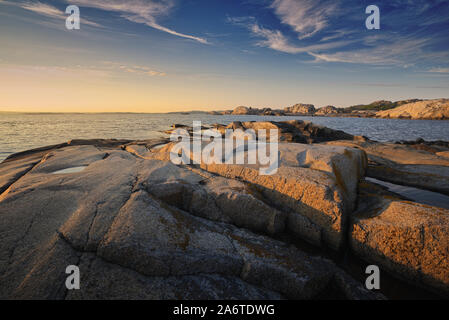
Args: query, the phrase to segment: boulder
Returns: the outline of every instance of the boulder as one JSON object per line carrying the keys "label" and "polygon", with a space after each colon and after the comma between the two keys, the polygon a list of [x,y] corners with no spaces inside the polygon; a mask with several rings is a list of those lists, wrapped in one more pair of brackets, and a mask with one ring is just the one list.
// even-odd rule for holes
{"label": "boulder", "polygon": [[153,161],[147,162],[150,166],[142,170],[143,184],[148,192],[155,197],[181,209],[185,210],[196,216],[202,217],[210,220],[231,223],[239,227],[243,227],[256,231],[271,234],[282,232],[285,226],[286,215],[265,203],[261,195],[249,185],[239,181],[211,175],[201,170],[190,170],[178,167],[169,162]]}
{"label": "boulder", "polygon": [[[199,185],[190,183],[165,180],[149,184],[149,192],[155,196],[170,199],[181,208],[199,216],[215,220],[228,222],[257,231],[262,231],[270,234],[282,231],[284,226],[305,240],[319,246],[323,243],[337,250],[341,247],[343,239],[342,229],[347,215],[353,210],[356,199],[358,181],[363,177],[366,166],[366,157],[360,150],[325,146],[281,143],[279,147],[279,171],[271,176],[260,176],[258,165],[249,165],[201,164],[202,169],[220,177],[212,176]],[[168,145],[146,156],[161,160],[168,161],[172,144]],[[204,172],[200,175],[205,176]]]}
{"label": "boulder", "polygon": [[255,111],[251,108],[249,108],[244,106],[240,106],[236,108],[235,108],[233,112],[231,113],[234,115],[248,115],[255,114]]}
{"label": "boulder", "polygon": [[[319,245],[323,243],[336,250],[340,248],[344,240],[343,230],[347,216],[354,208],[357,190],[357,183],[364,174],[366,166],[366,156],[361,150],[337,147],[315,146],[281,143],[279,147],[279,168],[275,174],[266,176],[259,174],[260,166],[247,164],[240,165],[212,164],[201,163],[201,168],[206,171],[231,180],[237,179],[251,185],[253,190],[258,191],[256,198],[264,200],[288,214],[288,220],[287,227],[299,236],[310,242]],[[165,160],[169,159],[169,152],[173,146],[169,144],[153,154],[154,158]],[[246,199],[251,200],[251,206],[264,207],[264,203],[255,201],[254,197],[249,197],[256,194],[246,191],[244,195],[238,195],[239,199]],[[231,193],[220,195],[221,199],[228,199],[226,205],[230,205],[229,200],[238,196]],[[210,203],[200,197],[202,203]],[[283,216],[276,213],[274,217]],[[198,191],[194,196],[199,197]],[[243,158],[247,158],[246,151]],[[244,185],[239,188],[245,190]],[[214,210],[205,210],[211,212]]]}
{"label": "boulder", "polygon": [[316,110],[318,111],[314,114],[318,116],[318,115],[323,116],[332,114],[336,114],[340,113],[339,109],[333,106],[326,106]]}
{"label": "boulder", "polygon": [[[263,121],[259,122],[253,121],[242,122],[238,121],[234,121],[227,125],[219,124],[214,124],[211,126],[204,126],[201,128],[202,132],[213,129],[219,132],[224,137],[226,130],[229,129],[235,130],[239,129],[243,131],[250,129],[254,130],[257,137],[258,135],[258,130],[267,130],[268,140],[269,142],[269,130],[278,130],[279,140],[283,142],[312,143],[317,143],[340,140],[353,140],[358,138],[339,130],[335,130],[322,126],[316,125],[309,121],[293,120],[288,121],[279,122],[271,121]],[[193,127],[183,127],[191,136],[193,133]],[[173,133],[176,128],[169,129],[165,133],[169,134]],[[136,145],[134,144],[126,144],[129,145]]]}
{"label": "boulder", "polygon": [[[210,173],[232,180],[240,180],[252,187],[248,192],[252,197],[245,195],[238,195],[239,199],[250,199],[253,206],[263,207],[263,203],[257,204],[253,197],[257,198],[270,206],[278,209],[287,215],[286,228],[301,238],[318,246],[325,245],[339,251],[343,244],[345,228],[348,216],[354,209],[357,196],[357,188],[358,182],[364,175],[366,167],[366,156],[362,150],[340,147],[333,147],[321,145],[309,145],[289,143],[279,143],[278,148],[279,155],[278,170],[273,175],[260,175],[260,170],[268,167],[257,164],[248,164],[248,151],[253,150],[254,145],[250,145],[245,151],[239,150],[231,150],[238,155],[243,152],[242,158],[246,159],[245,164],[211,164],[201,163],[201,169]],[[209,203],[216,204],[216,201],[206,201],[206,197],[200,197],[202,191],[197,191],[192,199],[200,199],[199,208],[203,207],[205,212],[217,212],[214,206],[209,207]],[[169,144],[151,154],[152,158],[166,161],[170,158],[169,153],[174,145]],[[281,221],[282,215],[275,213],[276,221]],[[227,205],[234,207],[229,203],[230,198],[225,196],[228,201]],[[266,231],[273,232],[270,226]],[[203,142],[203,148],[209,143]],[[224,149],[222,155],[227,155]],[[191,202],[181,201],[185,204]],[[242,185],[241,190],[246,189]],[[281,226],[280,222],[275,224]]]}
{"label": "boulder", "polygon": [[449,293],[449,210],[429,206],[401,200],[395,196],[375,194],[369,192],[362,195],[359,201],[359,210],[353,215],[350,239],[351,249],[360,257],[371,263],[379,265],[382,269],[395,275],[400,278],[413,284],[432,289],[439,293]]}
{"label": "boulder", "polygon": [[307,115],[314,114],[316,111],[314,105],[310,104],[306,104],[298,103],[300,104],[296,104],[291,107],[285,108],[284,111],[285,113],[294,114],[303,114]]}
{"label": "boulder", "polygon": [[274,121],[265,121],[257,122],[253,121],[243,122],[235,121],[226,126],[225,125],[217,124],[212,126],[224,136],[226,128],[235,130],[238,129],[244,130],[251,129],[255,131],[256,135],[258,134],[258,130],[268,130],[267,133],[271,130],[278,130],[279,140],[285,142],[310,143],[317,143],[338,140],[352,140],[356,137],[339,130],[335,130],[322,126],[316,125],[309,121],[293,120],[289,121],[278,122]]}
{"label": "boulder", "polygon": [[270,234],[275,234],[284,231],[287,215],[265,203],[260,193],[249,185],[239,181],[218,177],[212,177],[204,182],[202,190],[198,188],[192,192],[190,203],[184,202],[184,206],[188,206],[188,211],[196,215],[211,218],[210,216],[214,211],[220,213],[220,217],[212,220],[224,221],[235,225],[253,230]]}
{"label": "boulder", "polygon": [[449,194],[449,162],[447,158],[434,151],[423,150],[413,145],[386,143],[382,143],[371,141],[357,141],[337,141],[327,142],[328,145],[337,145],[349,147],[358,148],[366,152],[369,160],[367,172],[367,176],[396,184],[405,185],[429,190],[439,192],[445,194]]}

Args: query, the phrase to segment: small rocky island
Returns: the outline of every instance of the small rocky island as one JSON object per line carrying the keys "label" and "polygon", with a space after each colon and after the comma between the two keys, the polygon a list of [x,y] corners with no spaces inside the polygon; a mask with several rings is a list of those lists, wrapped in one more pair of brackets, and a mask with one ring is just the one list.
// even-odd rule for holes
{"label": "small rocky island", "polygon": [[[219,131],[228,128],[279,129],[280,135],[278,172],[271,176],[260,176],[255,165],[200,164],[175,166],[169,159],[171,142],[163,140],[130,141],[124,140],[77,140],[12,155],[0,165],[0,298],[5,299],[370,299],[401,298],[384,290],[388,281],[382,280],[381,291],[365,289],[365,267],[371,264],[380,266],[382,276],[405,286],[407,292],[414,291],[441,297],[449,297],[449,210],[415,202],[370,181],[367,177],[449,194],[449,146],[447,142],[423,142],[381,143],[298,120],[283,122],[235,122],[228,126],[214,125]],[[67,265],[78,265],[81,271],[81,290],[68,291],[65,286]]]}
{"label": "small rocky island", "polygon": [[243,106],[239,106],[233,110],[221,111],[212,111],[211,114],[218,115],[248,115],[271,116],[315,116],[338,117],[387,118],[408,119],[419,120],[417,119],[427,120],[449,120],[449,99],[419,100],[421,99],[411,99],[393,102],[382,100],[373,102],[367,105],[357,105],[346,108],[340,108],[333,106],[325,106],[318,109],[312,104],[305,104],[301,103],[282,109],[263,108],[259,109]]}

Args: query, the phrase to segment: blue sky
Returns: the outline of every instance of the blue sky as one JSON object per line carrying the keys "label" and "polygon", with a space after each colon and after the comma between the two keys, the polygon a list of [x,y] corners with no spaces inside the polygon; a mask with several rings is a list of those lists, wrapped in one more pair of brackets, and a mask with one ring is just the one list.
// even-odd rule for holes
{"label": "blue sky", "polygon": [[[394,100],[413,98],[432,98],[449,97],[449,1],[401,0],[380,1],[258,0],[128,0],[0,1],[0,110],[39,111],[129,111],[158,112],[195,109],[211,110],[232,108],[238,105],[258,107],[285,107],[299,102],[312,103],[319,107],[326,105],[347,106],[381,99]],[[81,30],[66,30],[64,9],[71,4],[81,7]],[[370,4],[378,5],[381,15],[381,30],[367,30],[365,26],[365,8]]]}

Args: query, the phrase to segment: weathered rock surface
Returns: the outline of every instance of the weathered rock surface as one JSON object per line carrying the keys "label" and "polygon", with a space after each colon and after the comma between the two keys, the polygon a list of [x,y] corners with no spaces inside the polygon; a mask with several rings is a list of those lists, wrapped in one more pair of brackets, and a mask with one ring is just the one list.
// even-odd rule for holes
{"label": "weathered rock surface", "polygon": [[381,100],[372,102],[368,104],[356,105],[346,108],[345,109],[346,112],[355,112],[366,111],[373,112],[375,116],[375,112],[380,111],[392,109],[407,104],[423,101],[422,99],[409,99],[407,100],[401,100],[393,102],[391,101]]}
{"label": "weathered rock surface", "polygon": [[[69,146],[50,150],[40,158],[34,152],[20,160],[0,164],[0,172],[26,170],[12,178],[7,178],[9,186],[0,196],[0,298],[11,299],[112,299],[116,298],[181,299],[276,299],[281,298],[300,299],[321,296],[327,287],[336,285],[344,298],[378,298],[350,280],[341,282],[343,271],[329,260],[307,254],[286,243],[246,230],[253,229],[268,234],[282,231],[288,221],[283,211],[270,205],[252,183],[217,176],[200,169],[178,167],[169,162],[142,157],[160,153],[164,148],[153,150],[154,143],[137,142],[118,147],[111,146],[83,145],[80,140],[77,146]],[[323,161],[318,150],[303,149],[305,158],[283,158],[286,163],[294,162],[317,168],[285,167],[286,173],[281,180],[294,175],[299,183],[306,182],[310,187],[303,187],[303,196],[289,202],[290,210],[313,195],[320,201],[323,197],[327,207],[335,209],[334,215],[337,222],[340,207],[344,208],[347,197],[329,170],[333,165],[341,169],[360,160],[355,152],[351,161],[345,151],[350,149],[334,147],[334,154]],[[73,264],[81,267],[81,290],[70,292],[65,289],[66,267]],[[85,167],[82,171],[64,174],[55,173],[61,169]],[[208,212],[200,211],[208,200],[213,211]],[[291,192],[302,192],[280,188],[288,200]]]}
{"label": "weathered rock surface", "polygon": [[[285,142],[308,143],[308,144],[315,143],[338,140],[353,140],[358,138],[355,136],[351,135],[339,130],[335,130],[322,126],[316,125],[309,121],[291,120],[292,121],[277,122],[273,121],[259,122],[252,121],[244,122],[236,121],[229,124],[230,125],[215,124],[210,127],[203,127],[202,130],[215,129],[223,135],[224,135],[227,129],[235,130],[239,129],[244,131],[250,129],[254,130],[256,135],[258,135],[258,130],[267,130],[267,138],[269,138],[269,130],[278,130],[279,137],[280,141]],[[186,129],[191,135],[194,130],[190,127],[182,127]],[[174,127],[165,133],[169,134],[179,127]]]}
{"label": "weathered rock surface", "polygon": [[[122,145],[132,142],[131,140],[119,139],[121,140],[113,139],[92,139],[86,140],[74,139],[67,142],[55,145],[46,146],[25,151],[16,153],[11,155],[6,158],[3,162],[4,163],[11,161],[15,161],[20,159],[27,158],[31,155],[36,156],[41,156],[46,155],[50,151],[70,146],[77,146],[81,145],[85,146],[89,145],[107,148],[116,148]],[[149,143],[154,140],[148,140]]]}
{"label": "weathered rock surface", "polygon": [[[345,183],[340,183],[341,173],[337,167],[336,156],[327,163],[323,161],[323,167],[333,168],[329,172],[291,165],[284,165],[283,160],[280,161],[280,167],[275,175],[267,176],[258,175],[258,168],[242,165],[220,165],[214,164],[201,166],[205,170],[232,179],[240,179],[256,186],[265,198],[279,206],[285,211],[290,213],[288,227],[299,236],[312,243],[326,245],[336,250],[340,249],[343,243],[345,221],[354,205],[351,201],[356,199],[352,189],[345,190]],[[354,160],[354,166],[361,161],[361,157],[354,156],[351,160],[348,156],[343,167],[353,165],[348,163]],[[357,185],[357,178],[352,181],[348,176],[348,184]],[[313,166],[313,161],[309,165]],[[282,149],[280,153],[282,158]]]}
{"label": "weathered rock surface", "polygon": [[[383,144],[348,135],[348,140],[335,141],[335,131],[319,131],[312,139],[329,141],[325,144],[279,143],[278,171],[272,175],[260,175],[260,164],[209,164],[176,166],[169,161],[172,144],[164,140],[132,141],[103,140],[77,141],[14,155],[0,165],[0,298],[15,299],[304,299],[325,297],[328,291],[348,299],[377,299],[383,297],[366,290],[359,283],[328,259],[306,252],[292,245],[298,237],[322,249],[349,250],[370,264],[377,264],[386,272],[440,294],[449,293],[449,211],[406,201],[363,180],[369,159],[368,175],[373,175],[373,167],[385,166],[380,180],[399,179],[406,185],[408,175],[411,182],[445,191],[447,182],[445,170],[449,167],[444,144]],[[300,130],[304,123],[295,121],[283,123],[234,122],[228,128],[276,129]],[[68,292],[65,287],[65,268],[72,264],[81,267],[81,290]],[[246,159],[253,146],[234,151]]]}
{"label": "weathered rock surface", "polygon": [[[355,137],[340,130],[335,130],[322,126],[316,125],[311,122],[298,120],[290,120],[292,121],[280,122],[268,122],[276,127],[279,131],[281,141],[303,143],[316,143],[335,140],[351,140]],[[270,129],[270,125],[262,126],[263,122],[244,122],[243,125],[246,128],[251,128],[255,130],[264,129]]]}
{"label": "weathered rock surface", "polygon": [[337,107],[331,106],[327,106],[320,108],[316,111],[315,115],[320,116],[335,114],[341,113],[343,111],[340,109],[335,108]]}
{"label": "weathered rock surface", "polygon": [[300,103],[284,109],[284,112],[288,114],[307,114],[305,115],[314,114],[316,111],[314,105],[310,104],[304,104]]}
{"label": "weathered rock surface", "polygon": [[219,111],[211,111],[210,114],[217,115],[265,115],[282,116],[297,115],[318,116],[341,117],[356,117],[369,118],[373,117],[384,118],[424,119],[432,119],[439,120],[448,119],[448,112],[446,106],[448,99],[437,99],[431,100],[411,99],[392,102],[383,100],[365,104],[356,105],[345,108],[336,108],[333,106],[328,106],[317,109],[311,104],[304,104],[300,103],[283,109],[238,107],[233,110]]}
{"label": "weathered rock surface", "polygon": [[249,108],[244,106],[240,106],[240,107],[235,108],[233,112],[231,113],[234,115],[252,115],[256,114],[256,111],[252,110],[252,108]]}
{"label": "weathered rock surface", "polygon": [[[287,215],[269,206],[261,200],[261,195],[249,185],[239,181],[212,175],[200,170],[190,170],[175,166],[168,162],[155,160],[148,160],[148,166],[141,171],[146,177],[144,184],[146,191],[157,198],[197,216],[212,220],[230,223],[253,230],[270,234],[278,233],[284,230],[286,216]],[[144,152],[142,156],[152,157]]]}
{"label": "weathered rock surface", "polygon": [[445,120],[449,119],[449,99],[438,99],[434,100],[426,100],[403,105],[396,108],[390,110],[380,111],[376,113],[376,117],[383,118],[395,118],[416,119]]}
{"label": "weathered rock surface", "polygon": [[295,104],[295,105],[291,107],[287,107],[282,110],[278,109],[266,108],[255,108],[243,106],[236,107],[234,110],[230,111],[221,112],[221,114],[244,115],[274,115],[281,116],[294,114],[309,115],[313,115],[316,110],[314,105],[308,104],[299,104]]}
{"label": "weathered rock surface", "polygon": [[435,290],[449,292],[449,210],[437,208],[401,200],[393,196],[374,193],[367,188],[363,188],[359,200],[359,208],[352,218],[352,223],[350,240],[351,248],[355,253],[367,261],[375,263],[393,274],[414,284]]}
{"label": "weathered rock surface", "polygon": [[83,276],[83,289],[69,292],[65,299],[74,300],[88,300],[97,299],[106,300],[114,299],[177,300],[181,299],[194,300],[206,300],[219,299],[232,300],[236,299],[243,300],[250,297],[263,300],[268,299],[278,300],[284,298],[278,293],[249,284],[239,277],[214,274],[206,274],[160,277],[149,277],[141,274],[131,269],[122,267],[99,258],[95,254],[85,253],[79,262],[80,272]]}
{"label": "weathered rock surface", "polygon": [[443,151],[445,152],[440,152],[436,153],[437,156],[449,159],[449,151]]}
{"label": "weathered rock surface", "polygon": [[7,190],[14,182],[24,175],[29,171],[37,164],[41,161],[42,155],[41,156],[27,157],[29,158],[22,159],[12,162],[3,163],[0,167],[0,194]]}
{"label": "weathered rock surface", "polygon": [[334,141],[325,143],[329,145],[338,145],[357,148],[365,151],[368,156],[369,162],[366,176],[393,183],[420,188],[438,192],[445,194],[449,194],[449,159],[440,154],[441,148],[436,149],[436,145],[431,151],[429,147],[421,148],[416,145],[411,146],[403,144],[381,143],[370,141]]}
{"label": "weathered rock surface", "polygon": [[[231,185],[230,180],[240,180],[253,187],[238,196],[236,192],[218,195],[216,203],[224,207],[236,207],[238,202],[258,209],[264,219],[259,222],[268,221],[275,218],[273,225],[265,223],[268,233],[277,232],[282,224],[283,215],[276,212],[265,214],[264,204],[255,200],[260,198],[266,203],[286,213],[287,218],[286,227],[301,238],[316,245],[326,245],[335,250],[339,250],[343,244],[345,227],[348,216],[354,208],[356,200],[358,182],[364,175],[366,167],[366,157],[363,151],[349,148],[287,143],[280,143],[278,147],[279,155],[279,168],[274,175],[260,175],[260,165],[256,164],[201,164],[201,169],[228,179],[226,184]],[[151,153],[146,152],[142,154],[143,157],[168,161],[172,144],[168,145]],[[200,199],[199,207],[203,207],[206,212],[216,212],[212,202],[201,196],[201,192],[195,192],[190,198],[195,200]],[[233,150],[236,154],[243,153],[243,158],[247,159],[250,148],[245,151]],[[244,190],[246,186],[242,185],[239,190]],[[230,203],[232,199],[236,200],[235,204]],[[191,202],[183,200],[184,205]],[[249,214],[242,211],[243,216]],[[208,181],[207,186],[212,183]],[[190,185],[188,189],[193,190]]]}

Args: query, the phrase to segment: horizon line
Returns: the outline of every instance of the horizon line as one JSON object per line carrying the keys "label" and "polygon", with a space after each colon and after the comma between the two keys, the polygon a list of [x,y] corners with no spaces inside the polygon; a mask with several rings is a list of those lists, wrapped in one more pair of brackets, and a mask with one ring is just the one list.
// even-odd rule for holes
{"label": "horizon line", "polygon": [[[194,110],[176,111],[161,112],[135,111],[81,111],[83,112],[71,111],[68,112],[60,111],[8,111],[0,109],[0,113],[5,113],[38,114],[159,114],[182,113],[188,113],[199,112],[201,113],[218,112],[233,110],[238,107],[243,106],[253,109],[260,109],[269,108],[273,110],[282,110],[287,107],[276,108],[268,107],[259,107],[245,106],[244,104],[240,104],[240,105],[227,109]],[[383,101],[395,103],[402,101],[413,100],[415,99],[424,101],[431,100],[448,99],[446,98],[408,98],[394,101],[381,99],[367,103],[363,103],[355,104],[345,107],[334,107],[344,109],[359,106],[369,105],[378,102]],[[300,102],[292,105],[293,106],[297,104],[311,104],[317,107],[312,103],[306,103]],[[331,105],[325,105],[316,108],[318,109],[326,107]]]}

